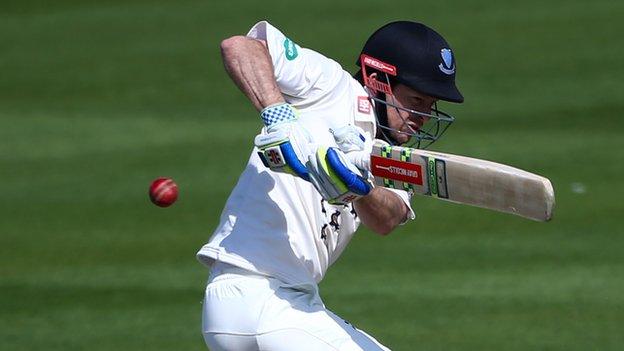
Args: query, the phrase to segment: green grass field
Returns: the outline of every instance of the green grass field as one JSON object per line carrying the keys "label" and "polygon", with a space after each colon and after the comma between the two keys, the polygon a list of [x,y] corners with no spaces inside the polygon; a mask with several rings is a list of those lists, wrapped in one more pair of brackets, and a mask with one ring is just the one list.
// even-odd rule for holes
{"label": "green grass field", "polygon": [[[39,1],[3,0],[0,4],[0,343],[2,350],[205,350],[200,331],[200,305],[207,272],[193,257],[217,223],[223,205],[245,163],[260,122],[254,110],[228,80],[220,62],[218,43],[228,35],[244,33],[255,21],[267,18],[301,45],[317,49],[352,70],[361,46],[371,30],[392,19],[412,19],[427,23],[445,35],[458,57],[458,83],[466,98],[464,105],[446,106],[459,119],[433,149],[494,160],[537,172],[551,178],[557,193],[555,220],[546,224],[423,198],[413,199],[419,218],[384,239],[363,229],[320,286],[327,307],[397,350],[621,350],[624,346],[624,231],[619,216],[623,215],[624,134],[624,48],[621,44],[623,1],[395,1],[317,1],[304,5],[296,2],[260,1]],[[146,193],[151,179],[163,175],[174,177],[182,190],[178,204],[164,211],[150,204]]]}

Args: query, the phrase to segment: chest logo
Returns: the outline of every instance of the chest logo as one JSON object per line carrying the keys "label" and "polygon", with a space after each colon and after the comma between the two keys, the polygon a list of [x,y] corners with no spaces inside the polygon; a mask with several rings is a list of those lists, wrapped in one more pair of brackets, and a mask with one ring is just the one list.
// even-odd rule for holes
{"label": "chest logo", "polygon": [[358,105],[358,110],[360,113],[369,114],[371,113],[371,104],[367,96],[358,96],[357,107]]}

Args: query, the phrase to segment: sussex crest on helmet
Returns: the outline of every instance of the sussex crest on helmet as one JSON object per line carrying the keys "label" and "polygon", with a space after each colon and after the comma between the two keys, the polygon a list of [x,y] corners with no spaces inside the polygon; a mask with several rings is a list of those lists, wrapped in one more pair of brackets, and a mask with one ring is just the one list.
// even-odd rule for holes
{"label": "sussex crest on helmet", "polygon": [[453,58],[453,55],[451,50],[447,48],[443,48],[442,50],[441,48],[441,55],[443,62],[439,64],[439,68],[444,74],[451,75],[455,73],[455,66]]}

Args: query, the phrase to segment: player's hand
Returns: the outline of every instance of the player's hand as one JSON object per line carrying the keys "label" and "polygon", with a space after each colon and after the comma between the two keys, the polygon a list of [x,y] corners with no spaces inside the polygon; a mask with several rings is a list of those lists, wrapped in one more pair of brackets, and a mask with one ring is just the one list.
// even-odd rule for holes
{"label": "player's hand", "polygon": [[288,104],[280,104],[265,108],[261,113],[262,118],[266,126],[266,134],[260,134],[256,136],[254,142],[259,151],[258,153],[265,166],[274,171],[288,173],[302,178],[309,181],[310,179],[308,170],[305,165],[309,157],[313,152],[312,145],[312,137],[304,127],[298,123],[295,110]]}
{"label": "player's hand", "polygon": [[310,180],[325,200],[332,204],[347,204],[360,197],[368,194],[372,190],[373,185],[367,177],[367,173],[357,168],[352,162],[348,160],[344,153],[337,148],[331,148],[319,147],[314,155],[310,155],[308,165]]}
{"label": "player's hand", "polygon": [[338,147],[345,153],[345,157],[363,173],[364,177],[372,181],[373,177],[368,170],[370,169],[370,153],[372,149],[372,141],[365,136],[365,132],[359,127],[352,125],[348,125],[343,127],[330,130]]}
{"label": "player's hand", "polygon": [[345,153],[349,153],[355,151],[363,151],[367,146],[367,140],[365,136],[364,131],[360,128],[356,126],[352,125],[348,125],[343,127],[330,129],[330,133],[331,132],[338,147]]}

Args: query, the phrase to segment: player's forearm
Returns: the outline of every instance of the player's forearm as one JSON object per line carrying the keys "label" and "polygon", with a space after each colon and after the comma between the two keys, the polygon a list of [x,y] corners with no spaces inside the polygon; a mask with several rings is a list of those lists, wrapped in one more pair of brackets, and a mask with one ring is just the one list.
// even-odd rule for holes
{"label": "player's forearm", "polygon": [[377,233],[383,235],[387,235],[407,218],[409,212],[408,208],[400,197],[388,190],[383,188],[374,188],[369,194],[354,201],[354,207],[358,215],[366,226],[370,228]]}
{"label": "player's forearm", "polygon": [[272,61],[265,43],[261,41],[242,36],[235,36],[224,40],[221,44],[222,57],[226,71],[234,82],[239,88],[250,100],[256,109],[260,111],[265,107],[273,104],[285,102],[275,80]]}

